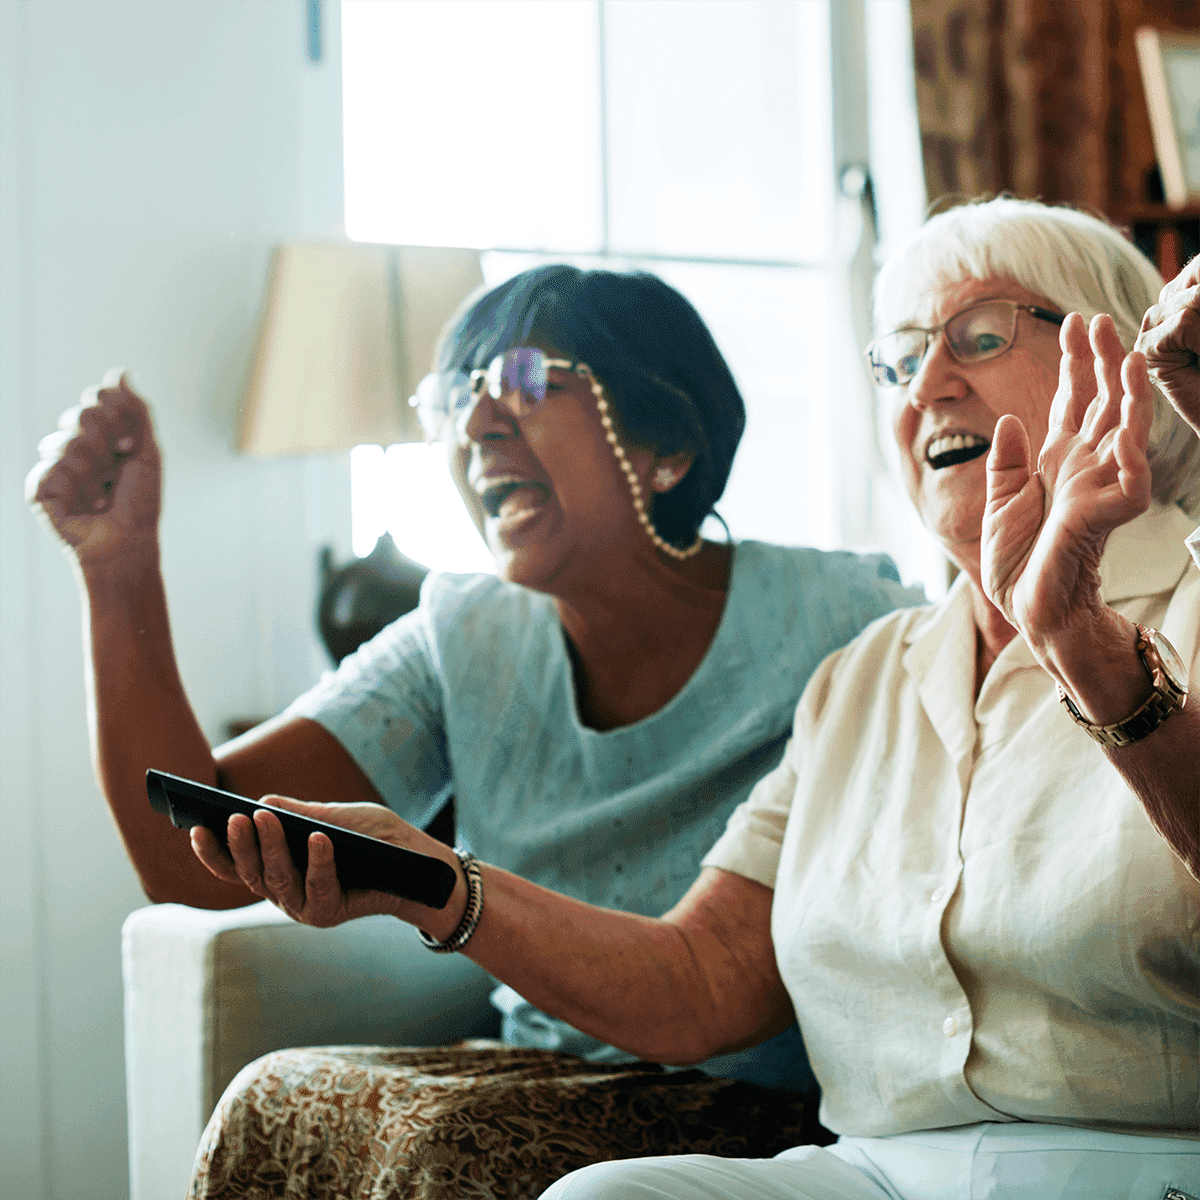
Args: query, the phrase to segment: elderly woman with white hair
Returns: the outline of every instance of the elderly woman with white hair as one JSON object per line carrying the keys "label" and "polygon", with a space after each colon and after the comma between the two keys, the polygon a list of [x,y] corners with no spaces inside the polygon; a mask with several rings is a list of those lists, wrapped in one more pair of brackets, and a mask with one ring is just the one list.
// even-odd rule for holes
{"label": "elderly woman with white hair", "polygon": [[[1196,268],[1165,292],[1153,267],[1109,225],[1074,211],[1003,198],[936,215],[886,265],[876,291],[880,335],[869,348],[909,494],[960,573],[942,603],[883,616],[816,670],[802,697],[784,759],[735,812],[686,897],[657,921],[571,901],[485,864],[439,914],[376,892],[370,905],[450,939],[467,912],[474,928],[462,951],[550,1013],[651,1061],[687,1063],[766,1039],[798,1018],[822,1092],[821,1120],[840,1140],[759,1160],[687,1155],[594,1164],[553,1184],[547,1199],[804,1197],[879,1200],[1200,1196],[1198,1037],[1200,1033],[1200,712],[1186,694],[1200,677],[1200,571],[1194,524],[1200,501],[1200,374]],[[291,868],[277,820],[260,815],[256,840],[232,838],[233,862],[201,831],[195,850],[218,876],[247,879],[300,920],[329,925],[368,901],[339,891],[326,838],[313,837],[306,879]],[[371,831],[457,864],[449,851],[387,813]],[[278,804],[348,825],[352,811],[279,800]],[[1147,364],[1171,402],[1152,389]]]}

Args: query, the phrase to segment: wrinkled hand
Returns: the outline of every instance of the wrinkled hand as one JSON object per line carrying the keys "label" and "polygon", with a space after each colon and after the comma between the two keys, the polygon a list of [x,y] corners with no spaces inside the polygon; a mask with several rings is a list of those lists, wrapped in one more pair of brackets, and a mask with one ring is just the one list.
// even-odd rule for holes
{"label": "wrinkled hand", "polygon": [[1102,606],[1099,593],[1099,563],[1109,532],[1145,511],[1150,501],[1150,474],[1146,453],[1152,410],[1152,394],[1142,354],[1125,355],[1110,316],[1096,317],[1088,330],[1079,314],[1070,314],[1062,327],[1059,385],[1051,408],[1049,432],[1033,474],[1027,433],[1018,418],[1007,414],[998,422],[988,460],[987,504],[983,524],[981,563],[983,590],[1036,651],[1058,634],[1098,614]]}
{"label": "wrinkled hand", "polygon": [[118,559],[123,552],[140,551],[155,543],[161,504],[161,459],[146,403],[131,389],[124,374],[110,370],[101,386],[84,391],[80,404],[63,412],[57,430],[39,442],[40,459],[26,477],[25,492],[28,503],[81,565]]}
{"label": "wrinkled hand", "polygon": [[[228,854],[209,829],[199,826],[191,830],[191,845],[198,858],[215,876],[228,882],[245,884],[254,894],[271,901],[296,921],[318,927],[330,927],[364,915],[396,912],[397,898],[389,893],[363,889],[343,891],[335,870],[333,844],[325,834],[314,833],[309,836],[307,873],[302,876],[293,861],[279,818],[261,809],[252,819],[239,813],[230,817],[227,828]],[[374,803],[317,804],[273,795],[263,797],[263,803],[409,848],[416,830],[389,809]]]}
{"label": "wrinkled hand", "polygon": [[1200,434],[1200,257],[1196,257],[1163,288],[1157,303],[1146,311],[1135,347],[1144,354],[1151,379],[1157,384],[1183,418]]}

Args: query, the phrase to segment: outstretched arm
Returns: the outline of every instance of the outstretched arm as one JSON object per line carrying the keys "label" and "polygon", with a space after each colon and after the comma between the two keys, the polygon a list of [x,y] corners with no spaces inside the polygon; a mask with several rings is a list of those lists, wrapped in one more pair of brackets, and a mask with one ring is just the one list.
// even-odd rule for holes
{"label": "outstretched arm", "polygon": [[[795,1016],[777,969],[770,934],[771,889],[736,874],[707,867],[683,899],[660,920],[604,909],[563,896],[483,863],[483,916],[463,952],[539,1007],[597,1038],[654,1062],[688,1063],[754,1044],[786,1028]],[[199,827],[191,832],[197,855],[222,879],[242,883],[301,922],[324,927],[372,912],[390,913],[443,941],[453,933],[466,910],[467,892],[459,863],[449,848],[377,805],[322,805],[269,796],[268,802],[438,857],[454,866],[459,882],[444,910],[435,910],[376,891],[342,891],[334,869],[332,843],[320,833],[309,837],[307,874],[302,877],[294,867],[278,819],[268,812],[230,818],[228,855],[208,830]]]}
{"label": "outstretched arm", "polygon": [[161,460],[148,408],[120,373],[109,373],[102,386],[85,392],[81,404],[63,413],[58,430],[39,444],[41,458],[26,480],[26,497],[41,520],[61,542],[73,565],[82,599],[88,712],[94,770],[148,898],[222,909],[254,902],[258,897],[239,883],[216,879],[195,860],[186,834],[149,808],[144,775],[148,766],[252,796],[287,788],[297,794],[377,800],[373,787],[334,738],[311,721],[275,722],[251,733],[214,757],[187,697],[176,662],[159,559],[158,525],[161,501]]}
{"label": "outstretched arm", "polygon": [[[1135,627],[1101,600],[1099,562],[1109,533],[1145,510],[1150,501],[1150,473],[1146,452],[1152,410],[1151,387],[1142,353],[1125,355],[1110,317],[1095,317],[1089,331],[1076,313],[1063,322],[1060,383],[1051,412],[1050,430],[1035,470],[1025,430],[1014,416],[999,421],[988,461],[988,500],[983,529],[982,578],[987,595],[1022,634],[1043,667],[1065,690],[1085,718],[1097,725],[1115,724],[1131,716],[1151,695],[1151,682],[1137,652]],[[1193,874],[1200,879],[1200,707],[1194,685],[1189,701],[1140,742],[1103,749],[1143,805],[1151,822]]]}

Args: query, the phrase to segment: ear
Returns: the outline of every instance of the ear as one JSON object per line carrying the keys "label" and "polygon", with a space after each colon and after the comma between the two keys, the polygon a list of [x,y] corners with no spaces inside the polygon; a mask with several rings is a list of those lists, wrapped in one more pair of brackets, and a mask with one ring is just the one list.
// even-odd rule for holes
{"label": "ear", "polygon": [[695,454],[689,450],[683,450],[672,455],[657,456],[653,461],[649,475],[649,486],[653,492],[661,494],[672,490],[686,475],[694,462]]}

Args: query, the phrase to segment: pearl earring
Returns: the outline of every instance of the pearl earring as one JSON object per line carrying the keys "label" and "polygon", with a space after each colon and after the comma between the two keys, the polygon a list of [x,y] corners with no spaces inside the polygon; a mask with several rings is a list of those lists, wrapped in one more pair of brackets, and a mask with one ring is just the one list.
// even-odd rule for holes
{"label": "pearl earring", "polygon": [[664,466],[659,466],[654,473],[654,485],[661,490],[665,491],[671,487],[675,481],[675,473],[671,468]]}

